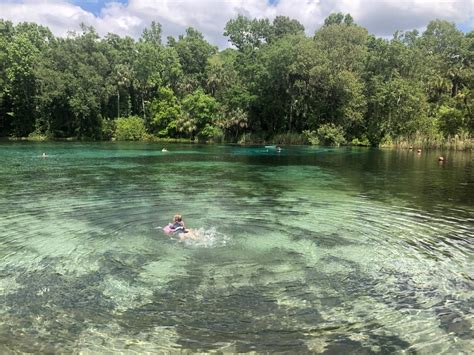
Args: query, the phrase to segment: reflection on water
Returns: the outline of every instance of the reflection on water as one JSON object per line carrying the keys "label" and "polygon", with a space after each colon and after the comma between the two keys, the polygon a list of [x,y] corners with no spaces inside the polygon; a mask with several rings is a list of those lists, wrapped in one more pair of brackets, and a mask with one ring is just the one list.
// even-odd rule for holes
{"label": "reflection on water", "polygon": [[[467,353],[474,346],[473,331],[474,171],[472,153],[441,152],[447,159],[442,165],[436,161],[440,152],[423,152],[422,156],[410,151],[292,147],[279,152],[263,147],[170,145],[166,153],[156,144],[0,143],[0,195],[0,352],[147,352],[186,351],[368,353],[378,352]],[[166,236],[161,229],[177,212],[182,213],[187,226],[195,230],[195,240]]]}

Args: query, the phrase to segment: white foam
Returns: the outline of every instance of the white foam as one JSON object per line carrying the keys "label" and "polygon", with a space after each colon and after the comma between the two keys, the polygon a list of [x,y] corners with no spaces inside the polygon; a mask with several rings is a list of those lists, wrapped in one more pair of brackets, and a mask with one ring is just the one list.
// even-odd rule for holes
{"label": "white foam", "polygon": [[224,246],[229,242],[229,237],[217,231],[215,227],[208,228],[210,229],[203,228],[193,229],[187,233],[179,233],[180,241],[181,242],[188,246],[199,247],[203,247],[207,248]]}

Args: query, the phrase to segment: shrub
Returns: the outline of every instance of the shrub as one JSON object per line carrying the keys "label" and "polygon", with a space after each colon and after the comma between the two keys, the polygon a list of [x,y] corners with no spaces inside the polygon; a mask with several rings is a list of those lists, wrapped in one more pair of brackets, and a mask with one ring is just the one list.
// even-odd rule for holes
{"label": "shrub", "polygon": [[122,117],[118,118],[116,123],[115,138],[118,140],[142,140],[146,132],[144,122],[140,117],[136,116],[131,116],[129,117]]}
{"label": "shrub", "polygon": [[303,134],[306,138],[308,142],[312,145],[319,145],[319,139],[317,135],[317,132],[308,130],[306,130],[302,132]]}
{"label": "shrub", "polygon": [[457,134],[461,133],[463,127],[465,126],[464,121],[464,116],[463,112],[454,107],[441,106],[438,112],[438,125],[440,130],[444,135],[446,137],[450,136],[454,136]]}
{"label": "shrub", "polygon": [[344,132],[342,127],[335,125],[331,123],[321,125],[316,131],[311,131],[307,130],[303,132],[309,142],[313,145],[329,145],[338,146],[347,142],[344,137]]}
{"label": "shrub", "polygon": [[116,128],[116,121],[112,119],[102,119],[101,122],[101,138],[103,139],[110,140],[113,138]]}
{"label": "shrub", "polygon": [[344,137],[344,132],[342,127],[330,123],[328,124],[323,124],[318,128],[317,133],[320,144],[338,146],[345,143],[346,141]]}
{"label": "shrub", "polygon": [[365,135],[360,138],[355,138],[351,141],[351,145],[354,146],[370,146],[371,144],[368,138]]}
{"label": "shrub", "polygon": [[204,128],[199,132],[197,136],[198,140],[203,141],[208,141],[210,140],[214,142],[222,142],[223,140],[223,131],[219,128],[215,126],[207,124],[206,124]]}

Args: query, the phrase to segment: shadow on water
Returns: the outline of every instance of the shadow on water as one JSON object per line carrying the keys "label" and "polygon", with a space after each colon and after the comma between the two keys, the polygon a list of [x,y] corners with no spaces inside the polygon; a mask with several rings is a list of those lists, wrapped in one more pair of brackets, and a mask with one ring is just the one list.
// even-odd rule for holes
{"label": "shadow on water", "polygon": [[[132,306],[124,311],[119,310],[113,299],[104,293],[104,279],[111,277],[131,285],[141,282],[136,272],[152,260],[127,254],[106,252],[99,259],[100,270],[79,275],[55,272],[62,260],[46,259],[41,263],[47,265],[42,269],[30,271],[22,269],[10,270],[8,276],[16,275],[17,288],[7,293],[1,302],[5,313],[0,330],[3,346],[8,350],[53,352],[58,351],[77,351],[77,339],[91,328],[96,329],[98,338],[106,346],[109,339],[101,335],[110,332],[111,324],[126,338],[147,340],[156,328],[172,328],[177,333],[176,348],[198,351],[211,351],[224,348],[237,352],[310,352],[307,341],[319,338],[324,339],[323,353],[331,354],[343,351],[353,351],[359,353],[372,353],[374,348],[384,352],[407,350],[411,345],[386,329],[380,324],[369,322],[355,327],[343,319],[336,322],[326,320],[318,310],[349,307],[352,312],[351,303],[359,297],[384,297],[373,290],[376,280],[363,273],[357,264],[341,258],[330,257],[320,260],[322,264],[336,263],[352,270],[349,274],[326,274],[317,267],[307,270],[304,280],[266,284],[261,279],[276,275],[269,265],[255,270],[250,276],[251,286],[232,286],[232,278],[226,287],[220,286],[209,273],[209,265],[201,263],[207,254],[203,254],[186,265],[187,272],[158,287],[137,306]],[[448,310],[439,305],[441,326],[447,330],[468,337],[468,320],[462,320],[453,325],[453,313],[445,314]],[[304,264],[299,254],[273,248],[266,260],[275,265],[289,259]],[[281,294],[299,301],[296,305],[281,304],[276,297]],[[351,329],[364,337],[365,341],[355,341],[347,337],[346,332]],[[308,285],[326,288],[327,294],[316,294],[308,291]],[[216,267],[221,264],[217,259]]]}

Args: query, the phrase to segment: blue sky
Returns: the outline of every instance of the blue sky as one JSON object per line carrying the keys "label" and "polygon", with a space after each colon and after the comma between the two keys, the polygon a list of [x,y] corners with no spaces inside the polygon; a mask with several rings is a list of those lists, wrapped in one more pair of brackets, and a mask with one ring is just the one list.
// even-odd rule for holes
{"label": "blue sky", "polygon": [[470,18],[470,22],[461,23],[457,23],[457,27],[462,31],[464,32],[468,32],[474,30],[473,26],[474,20],[474,18]]}
{"label": "blue sky", "polygon": [[[85,10],[90,12],[97,16],[100,14],[100,10],[104,7],[107,2],[112,2],[109,0],[71,0],[72,3],[79,6]],[[127,4],[129,0],[114,0],[114,2],[122,3],[123,4]]]}
{"label": "blue sky", "polygon": [[396,30],[423,30],[430,20],[439,18],[456,23],[459,28],[466,32],[474,29],[474,0],[0,0],[0,17],[15,22],[27,21],[34,22],[48,26],[55,35],[63,36],[72,30],[78,30],[81,22],[94,26],[102,36],[110,32],[122,35],[127,35],[137,38],[152,21],[157,21],[162,24],[164,36],[171,35],[176,36],[183,33],[187,27],[194,27],[203,33],[208,40],[222,48],[228,46],[228,42],[223,33],[226,22],[240,14],[251,17],[272,19],[276,16],[281,15],[296,19],[304,25],[308,35],[313,34],[315,30],[321,26],[327,16],[333,12],[350,13],[357,23],[367,28],[369,32],[378,36],[391,37]]}

